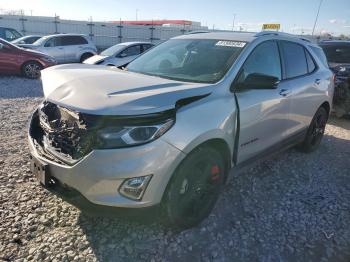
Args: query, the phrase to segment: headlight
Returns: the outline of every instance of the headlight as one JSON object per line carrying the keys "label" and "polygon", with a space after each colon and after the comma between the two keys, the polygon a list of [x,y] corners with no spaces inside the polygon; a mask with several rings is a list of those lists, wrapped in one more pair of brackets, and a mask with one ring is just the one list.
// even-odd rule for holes
{"label": "headlight", "polygon": [[47,56],[43,57],[42,56],[42,60],[43,60],[50,63],[56,63],[56,60],[55,59],[51,57],[45,57]]}
{"label": "headlight", "polygon": [[119,190],[120,194],[128,198],[135,200],[141,200],[141,199],[150,180],[152,176],[150,175],[148,176],[136,177],[128,179],[126,179],[120,187]]}
{"label": "headlight", "polygon": [[97,132],[97,148],[107,149],[124,147],[143,144],[155,140],[161,136],[171,128],[174,123],[174,119],[169,119],[157,125],[137,126],[113,127],[107,127],[102,129]]}

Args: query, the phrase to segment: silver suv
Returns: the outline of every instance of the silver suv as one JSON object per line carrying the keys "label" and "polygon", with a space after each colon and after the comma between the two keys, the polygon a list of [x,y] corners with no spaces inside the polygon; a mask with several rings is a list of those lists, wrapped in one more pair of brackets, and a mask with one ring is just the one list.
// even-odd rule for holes
{"label": "silver suv", "polygon": [[128,64],[137,57],[141,54],[154,46],[154,44],[146,42],[126,42],[117,44],[105,50],[98,55],[93,56],[85,60],[84,63],[89,64],[103,65],[120,67]]}
{"label": "silver suv", "polygon": [[75,189],[93,203],[115,207],[142,208],[158,205],[172,224],[184,228],[195,225],[204,219],[211,211],[233,167],[237,169],[280,149],[296,145],[305,152],[311,152],[318,147],[322,139],[331,106],[334,86],[333,74],[319,55],[323,54],[321,49],[308,41],[284,34],[272,32],[263,32],[258,34],[238,33],[205,33],[179,36],[157,46],[130,63],[125,70],[91,65],[66,65],[42,70],[42,77],[45,100],[33,114],[29,130],[29,141],[32,158],[32,170],[43,185],[53,184]]}
{"label": "silver suv", "polygon": [[59,34],[53,35],[45,36],[39,39],[32,44],[19,44],[18,46],[22,47],[36,50],[55,58],[58,63],[68,63],[81,62],[94,55],[98,53],[96,47],[88,37],[84,35],[76,34]]}

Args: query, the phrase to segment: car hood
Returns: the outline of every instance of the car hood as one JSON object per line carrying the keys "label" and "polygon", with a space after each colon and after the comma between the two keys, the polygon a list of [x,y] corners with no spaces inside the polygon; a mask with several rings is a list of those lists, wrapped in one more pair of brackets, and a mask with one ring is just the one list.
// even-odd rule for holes
{"label": "car hood", "polygon": [[87,64],[96,64],[102,61],[107,58],[108,58],[108,56],[96,55],[93,56],[87,59],[82,63]]}
{"label": "car hood", "polygon": [[21,48],[21,51],[24,53],[33,55],[38,56],[48,56],[43,53],[39,51],[30,49]]}
{"label": "car hood", "polygon": [[61,106],[80,112],[97,115],[140,115],[160,112],[176,108],[177,101],[189,98],[196,98],[210,94],[216,86],[212,84],[200,84],[175,81],[121,70],[114,68],[93,65],[81,64],[71,64],[51,67],[42,71],[42,79],[45,98],[49,101]]}

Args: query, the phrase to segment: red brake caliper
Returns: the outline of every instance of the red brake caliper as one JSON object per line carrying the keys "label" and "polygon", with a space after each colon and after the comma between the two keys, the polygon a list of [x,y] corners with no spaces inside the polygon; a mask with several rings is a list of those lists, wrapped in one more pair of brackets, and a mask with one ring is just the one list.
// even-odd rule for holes
{"label": "red brake caliper", "polygon": [[212,181],[216,181],[220,179],[220,170],[218,166],[217,165],[213,165],[211,168],[211,179]]}

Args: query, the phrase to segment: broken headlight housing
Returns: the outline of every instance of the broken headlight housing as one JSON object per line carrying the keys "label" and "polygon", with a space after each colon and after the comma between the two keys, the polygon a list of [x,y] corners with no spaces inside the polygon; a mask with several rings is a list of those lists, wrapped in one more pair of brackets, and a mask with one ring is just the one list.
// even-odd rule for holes
{"label": "broken headlight housing", "polygon": [[138,126],[140,125],[120,127],[114,126],[109,126],[99,130],[97,133],[97,145],[98,149],[108,149],[125,147],[138,145],[147,143],[152,141],[160,137],[172,127],[175,121],[174,119],[168,119],[161,123],[154,125],[146,125]]}

